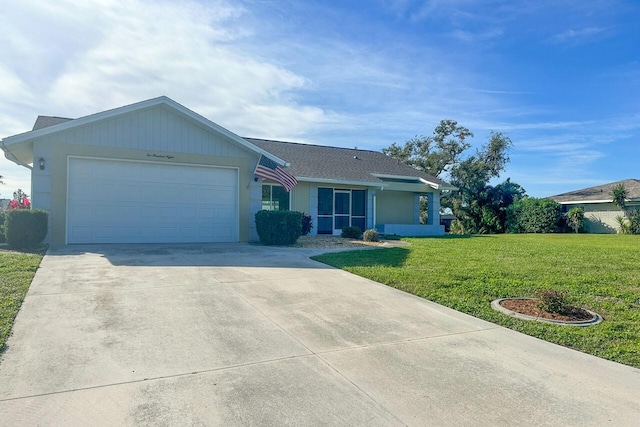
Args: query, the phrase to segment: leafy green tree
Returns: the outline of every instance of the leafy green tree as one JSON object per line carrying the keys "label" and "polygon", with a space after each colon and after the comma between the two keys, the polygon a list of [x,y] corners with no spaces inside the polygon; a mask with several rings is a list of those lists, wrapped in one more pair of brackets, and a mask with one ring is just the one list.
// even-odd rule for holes
{"label": "leafy green tree", "polygon": [[573,229],[576,234],[583,227],[584,221],[584,210],[580,207],[574,207],[567,212],[567,224]]}
{"label": "leafy green tree", "polygon": [[470,233],[492,233],[505,231],[506,215],[506,209],[514,200],[524,197],[524,189],[516,183],[512,183],[509,179],[496,187],[489,185],[490,180],[499,176],[504,169],[509,160],[508,151],[512,145],[511,139],[499,132],[492,132],[488,143],[471,156],[452,166],[450,174],[452,184],[459,188],[442,202],[442,206],[451,207],[454,214],[463,224],[466,231]]}
{"label": "leafy green tree", "polygon": [[518,184],[507,180],[495,186],[485,185],[477,190],[472,199],[465,206],[461,206],[461,199],[454,199],[454,211],[464,229],[470,233],[477,233],[481,234],[494,233],[502,233],[506,231],[507,213],[508,207],[525,196],[525,190]]}
{"label": "leafy green tree", "polygon": [[[459,190],[442,198],[441,203],[443,208],[450,207],[460,222],[461,228],[470,233],[489,233],[504,232],[506,225],[506,207],[515,200],[524,196],[524,189],[517,184],[508,180],[494,187],[488,184],[490,180],[499,176],[509,161],[508,151],[512,145],[511,139],[499,132],[492,132],[488,142],[472,155],[463,159],[463,154],[470,146],[466,139],[473,136],[473,133],[453,120],[442,120],[429,137],[415,137],[402,145],[395,143],[381,152],[438,178],[444,174]],[[421,200],[421,223],[426,222],[426,198]]]}
{"label": "leafy green tree", "polygon": [[507,217],[507,227],[508,231],[518,233],[550,233],[556,231],[562,218],[562,210],[561,205],[554,201],[546,198],[542,199],[531,197],[525,197],[516,201],[508,208]]}
{"label": "leafy green tree", "polygon": [[465,139],[474,136],[470,131],[453,120],[442,120],[435,129],[432,136],[417,136],[407,141],[401,146],[394,142],[390,147],[384,148],[382,152],[432,176],[437,177],[446,172],[454,165],[459,162],[461,154],[471,146]]}

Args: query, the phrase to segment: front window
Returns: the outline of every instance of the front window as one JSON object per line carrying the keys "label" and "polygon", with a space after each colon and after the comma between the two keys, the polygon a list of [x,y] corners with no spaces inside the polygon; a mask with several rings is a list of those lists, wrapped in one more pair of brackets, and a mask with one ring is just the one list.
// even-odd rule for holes
{"label": "front window", "polygon": [[290,210],[290,193],[286,192],[284,188],[278,185],[267,184],[263,184],[262,189],[262,210],[272,210],[276,211],[283,210]]}

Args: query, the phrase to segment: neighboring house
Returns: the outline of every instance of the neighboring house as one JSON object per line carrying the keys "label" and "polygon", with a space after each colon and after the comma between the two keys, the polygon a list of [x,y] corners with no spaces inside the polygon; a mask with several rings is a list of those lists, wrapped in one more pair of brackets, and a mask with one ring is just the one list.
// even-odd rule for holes
{"label": "neighboring house", "polygon": [[[439,217],[440,195],[455,188],[441,180],[423,173],[378,152],[292,143],[240,137],[166,97],[161,97],[76,119],[39,116],[32,131],[2,139],[5,157],[32,170],[32,206],[50,212],[49,243],[55,246],[67,244],[104,243],[241,242],[258,239],[254,216],[259,209],[291,209],[309,213],[313,219],[312,234],[336,234],[344,227],[351,225],[404,235],[440,235],[445,232]],[[294,176],[298,182],[290,193],[275,183],[258,177],[254,173],[262,157]],[[419,202],[421,194],[429,199],[428,225],[419,225]]]}
{"label": "neighboring house", "polygon": [[585,214],[585,230],[590,233],[617,233],[618,225],[615,218],[619,216],[623,216],[624,212],[613,203],[612,190],[616,185],[623,184],[627,192],[627,208],[640,208],[640,180],[634,179],[629,179],[583,189],[549,197],[561,204],[565,212],[576,206],[584,208]]}

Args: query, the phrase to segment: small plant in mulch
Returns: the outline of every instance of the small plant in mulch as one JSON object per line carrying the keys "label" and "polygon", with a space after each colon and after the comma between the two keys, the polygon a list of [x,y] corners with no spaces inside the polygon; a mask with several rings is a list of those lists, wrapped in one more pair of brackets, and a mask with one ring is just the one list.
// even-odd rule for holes
{"label": "small plant in mulch", "polygon": [[562,291],[551,289],[537,289],[534,294],[539,298],[536,306],[541,310],[550,313],[562,315],[567,315],[571,313],[574,308],[567,300],[568,293],[566,290]]}
{"label": "small plant in mulch", "polygon": [[565,289],[563,291],[551,289],[539,289],[535,291],[536,298],[514,298],[502,300],[499,304],[503,307],[514,312],[530,316],[554,320],[573,322],[588,320],[594,318],[593,314],[582,308],[572,305],[568,299],[568,293]]}

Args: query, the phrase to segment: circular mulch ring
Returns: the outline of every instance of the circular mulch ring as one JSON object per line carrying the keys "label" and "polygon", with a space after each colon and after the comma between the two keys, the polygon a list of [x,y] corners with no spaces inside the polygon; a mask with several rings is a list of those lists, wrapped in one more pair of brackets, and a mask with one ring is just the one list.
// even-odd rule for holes
{"label": "circular mulch ring", "polygon": [[496,310],[513,317],[526,320],[531,320],[548,323],[572,326],[589,326],[601,323],[603,319],[599,314],[582,308],[574,307],[573,311],[567,315],[561,315],[554,313],[545,312],[537,307],[538,299],[532,298],[504,298],[491,301],[491,307]]}

